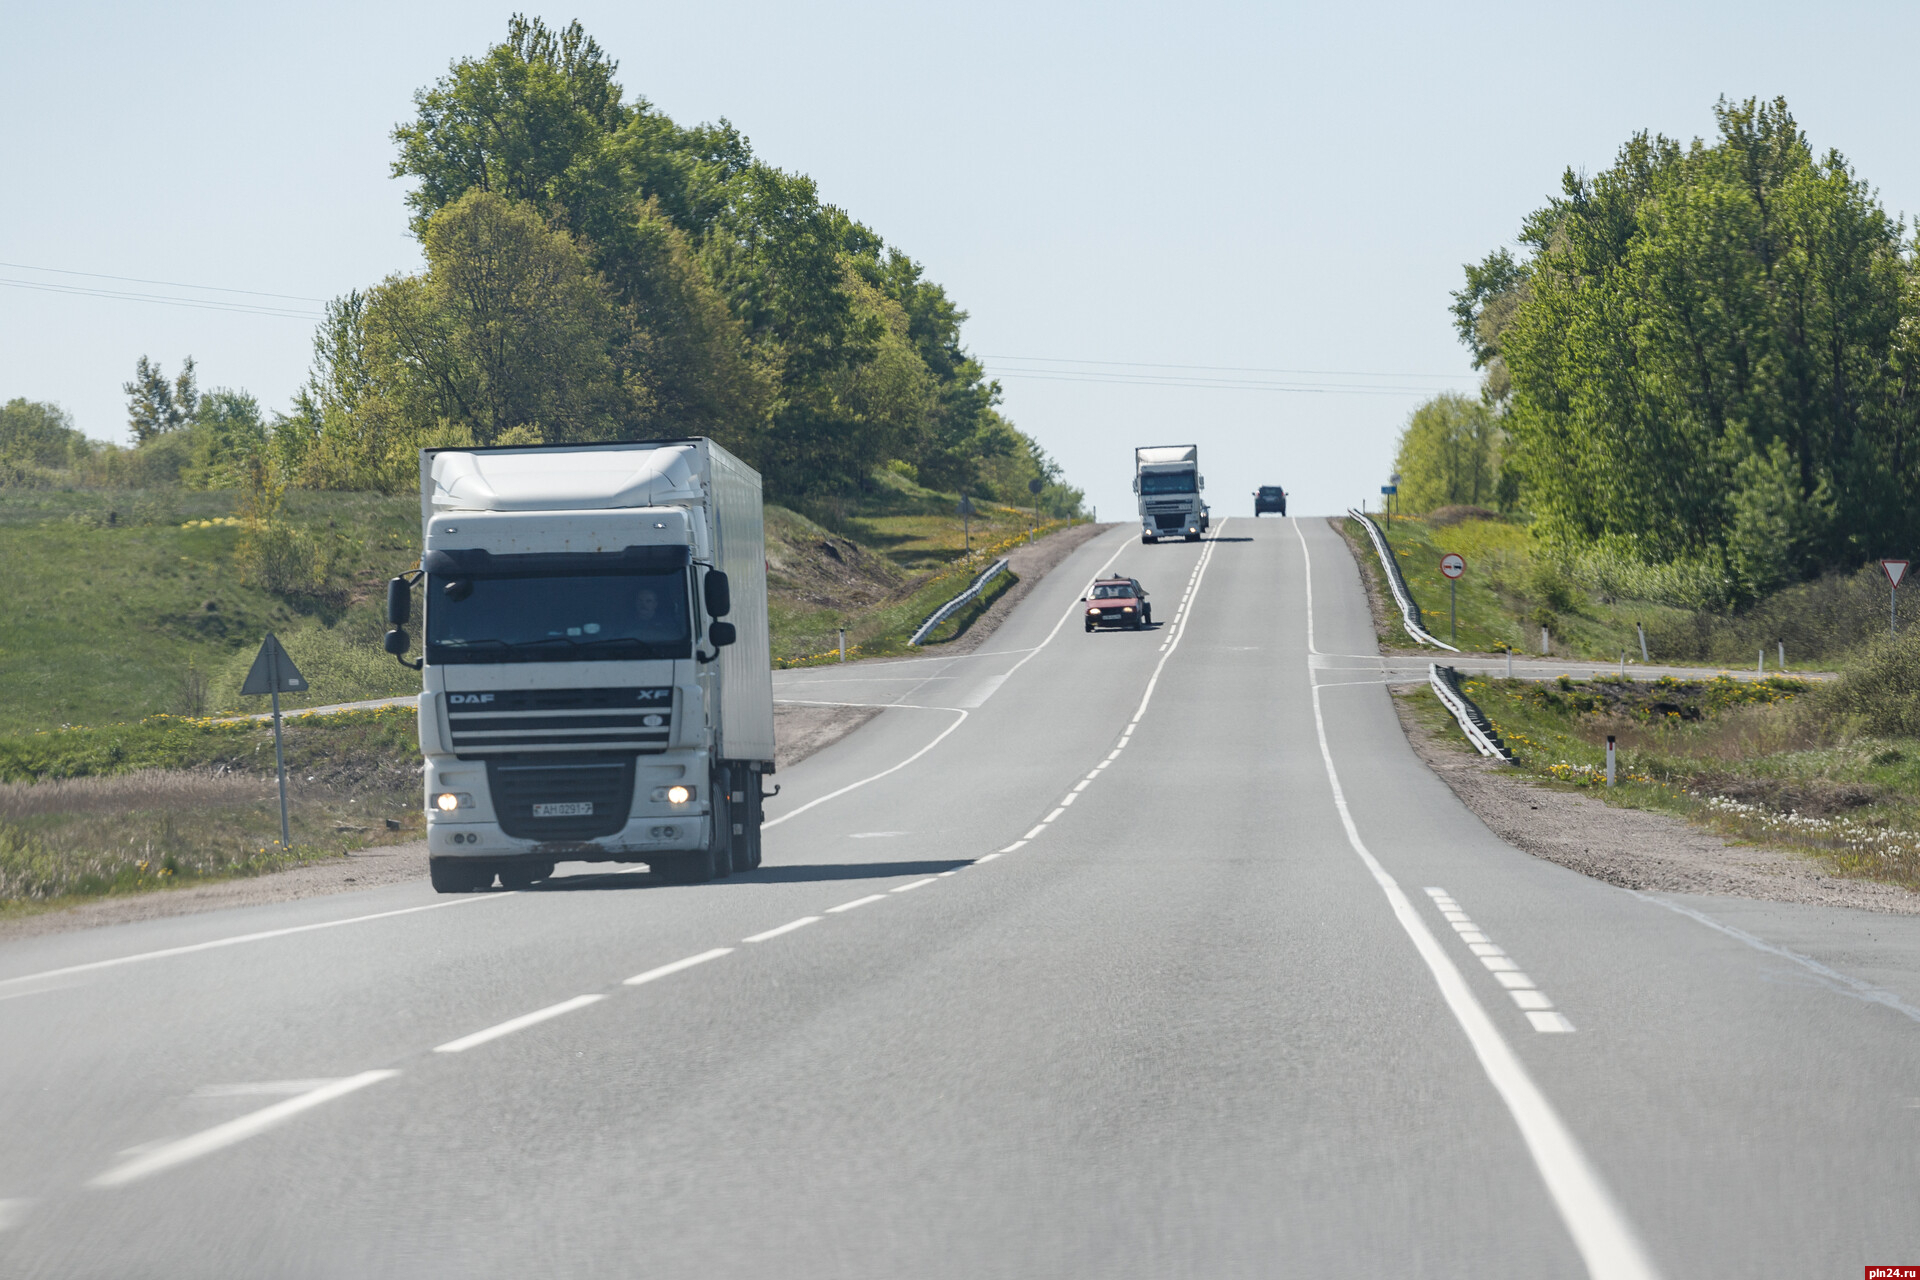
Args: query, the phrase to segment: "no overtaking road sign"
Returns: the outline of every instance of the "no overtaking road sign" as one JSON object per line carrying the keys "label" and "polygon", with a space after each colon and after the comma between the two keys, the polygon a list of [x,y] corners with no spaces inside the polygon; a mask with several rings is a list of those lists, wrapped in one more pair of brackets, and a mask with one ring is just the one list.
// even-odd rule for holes
{"label": "no overtaking road sign", "polygon": [[1455,553],[1446,553],[1440,561],[1440,569],[1443,574],[1450,579],[1457,579],[1463,575],[1465,568],[1464,558]]}

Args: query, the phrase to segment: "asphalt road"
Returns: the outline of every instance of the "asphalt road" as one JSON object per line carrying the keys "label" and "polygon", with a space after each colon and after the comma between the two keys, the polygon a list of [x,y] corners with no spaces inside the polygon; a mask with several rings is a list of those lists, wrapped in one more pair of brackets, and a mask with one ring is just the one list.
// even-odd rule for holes
{"label": "asphalt road", "polygon": [[[1349,553],[1323,521],[1231,521],[1209,543],[1142,547],[1120,532],[1094,540],[1042,583],[980,654],[783,672],[779,697],[893,708],[780,777],[763,870],[722,883],[678,888],[575,865],[546,890],[441,899],[414,885],[11,942],[0,951],[0,1275],[74,1277],[662,1277],[1855,1276],[1865,1264],[1920,1262],[1920,921],[1776,904],[1639,896],[1533,859],[1495,840],[1406,747],[1379,671],[1350,668],[1373,642]],[[1141,578],[1163,624],[1143,633],[1081,633],[1076,597],[1107,566]]]}

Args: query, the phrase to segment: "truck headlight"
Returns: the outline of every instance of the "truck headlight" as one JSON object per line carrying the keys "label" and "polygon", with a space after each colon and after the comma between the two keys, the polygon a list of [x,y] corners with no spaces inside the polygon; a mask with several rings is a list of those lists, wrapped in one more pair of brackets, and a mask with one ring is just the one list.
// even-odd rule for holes
{"label": "truck headlight", "polygon": [[649,798],[655,803],[665,802],[676,805],[689,804],[697,798],[697,788],[682,784],[675,785],[653,789]]}
{"label": "truck headlight", "polygon": [[443,812],[452,812],[460,808],[474,808],[474,802],[472,796],[467,793],[450,793],[441,793],[434,798],[433,804],[436,809]]}

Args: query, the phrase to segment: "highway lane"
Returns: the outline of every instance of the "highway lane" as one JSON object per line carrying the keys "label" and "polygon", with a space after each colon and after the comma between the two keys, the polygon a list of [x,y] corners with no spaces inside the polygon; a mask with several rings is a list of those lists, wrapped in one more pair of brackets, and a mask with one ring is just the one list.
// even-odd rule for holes
{"label": "highway lane", "polygon": [[[1371,635],[1351,560],[1323,522],[1226,521],[1216,542],[1144,548],[1109,534],[1049,576],[978,656],[783,672],[778,696],[896,706],[782,777],[763,871],[722,884],[676,888],[574,866],[551,891],[439,900],[415,885],[0,946],[0,1272],[27,1275],[1138,1275],[1813,1275],[1920,1256],[1912,1215],[1918,943],[1910,922],[1696,900],[1663,905],[1528,858],[1490,836],[1410,754],[1381,684],[1316,666],[1311,652],[1365,654]],[[1082,635],[1071,607],[1103,563],[1143,578],[1164,624],[1155,632]],[[33,974],[284,929],[301,931],[41,978]],[[565,1011],[454,1053],[434,1048],[581,999]],[[1475,948],[1528,982],[1517,1001]],[[708,956],[632,987],[622,980]]]}

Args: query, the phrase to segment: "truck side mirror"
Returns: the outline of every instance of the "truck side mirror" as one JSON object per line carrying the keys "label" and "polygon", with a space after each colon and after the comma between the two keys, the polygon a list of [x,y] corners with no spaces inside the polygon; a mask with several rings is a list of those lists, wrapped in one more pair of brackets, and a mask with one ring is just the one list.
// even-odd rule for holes
{"label": "truck side mirror", "polygon": [[1205,487],[1205,481],[1203,476],[1198,478],[1198,488],[1203,491]]}
{"label": "truck side mirror", "polygon": [[713,618],[720,618],[731,612],[730,585],[727,575],[719,569],[711,569],[706,572],[703,585],[704,599],[707,614]]}
{"label": "truck side mirror", "polygon": [[1136,494],[1140,492],[1140,481],[1137,475],[1133,481],[1133,490]]}
{"label": "truck side mirror", "polygon": [[[389,580],[387,592],[387,621],[391,627],[403,627],[410,619],[410,585],[405,577],[396,577]],[[392,652],[390,644],[388,652]],[[405,647],[403,642],[402,653]]]}
{"label": "truck side mirror", "polygon": [[409,648],[411,643],[408,633],[404,629],[396,628],[386,632],[384,639],[384,650],[391,655],[397,657],[403,657]]}
{"label": "truck side mirror", "polygon": [[737,631],[735,625],[721,620],[710,623],[708,635],[709,642],[717,649],[735,644],[737,638]]}

